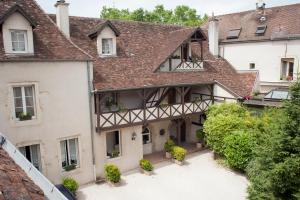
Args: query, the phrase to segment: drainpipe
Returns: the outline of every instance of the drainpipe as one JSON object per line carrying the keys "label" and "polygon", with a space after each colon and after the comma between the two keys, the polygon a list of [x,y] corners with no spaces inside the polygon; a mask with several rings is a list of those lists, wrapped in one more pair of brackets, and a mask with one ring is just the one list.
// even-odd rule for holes
{"label": "drainpipe", "polygon": [[88,88],[89,103],[90,119],[91,138],[92,150],[92,157],[93,167],[94,181],[96,181],[96,171],[95,158],[94,141],[94,127],[92,103],[93,90],[92,86],[91,82],[92,83],[90,72],[91,68],[90,63],[91,62],[87,61],[87,70]]}

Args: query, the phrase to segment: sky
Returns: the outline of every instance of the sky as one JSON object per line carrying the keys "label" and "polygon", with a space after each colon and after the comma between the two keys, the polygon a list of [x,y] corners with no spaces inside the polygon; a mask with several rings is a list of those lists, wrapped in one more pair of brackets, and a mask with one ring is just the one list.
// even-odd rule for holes
{"label": "sky", "polygon": [[[121,9],[126,9],[133,10],[139,8],[143,8],[148,10],[152,10],[156,5],[160,4],[164,5],[168,9],[174,9],[178,5],[186,5],[197,10],[198,14],[202,15],[206,13],[210,15],[213,11],[217,15],[243,11],[255,9],[255,4],[258,0],[66,0],[70,5],[70,15],[90,17],[99,17],[101,8],[104,6],[113,7]],[[36,0],[43,9],[48,13],[55,13],[54,3],[55,4],[57,0]],[[289,4],[300,3],[300,0],[264,0],[267,7],[279,6]]]}

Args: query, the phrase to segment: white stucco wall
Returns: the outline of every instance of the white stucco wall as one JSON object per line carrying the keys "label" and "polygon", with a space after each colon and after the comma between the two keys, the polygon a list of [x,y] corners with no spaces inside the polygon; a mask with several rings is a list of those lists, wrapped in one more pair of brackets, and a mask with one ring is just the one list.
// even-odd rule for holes
{"label": "white stucco wall", "polygon": [[[169,139],[170,132],[169,127],[170,129],[170,124],[171,124],[170,120],[167,120],[158,122],[152,123],[150,123],[149,126],[151,132],[152,140],[152,151],[155,152],[163,151],[164,150],[164,146],[165,142]],[[160,135],[160,130],[163,129],[165,130],[165,134],[164,135]]]}
{"label": "white stucco wall", "polygon": [[291,40],[289,41],[275,41],[263,42],[249,43],[223,44],[219,46],[221,50],[220,55],[226,59],[238,70],[249,70],[249,63],[255,63],[255,70],[259,70],[260,80],[262,84],[281,83],[288,83],[280,80],[281,66],[281,58],[294,58],[295,61],[294,66],[294,80],[299,72],[300,46],[300,40]]}
{"label": "white stucco wall", "polygon": [[97,47],[99,56],[103,56],[102,53],[102,39],[108,38],[112,38],[113,44],[113,51],[112,56],[116,56],[117,55],[116,46],[116,36],[114,32],[111,28],[107,26],[107,28],[106,26],[98,36],[97,39]]}
{"label": "white stucco wall", "polygon": [[[12,63],[0,63],[0,131],[6,134],[10,140],[18,147],[27,145],[40,144],[42,164],[42,172],[55,184],[60,183],[63,176],[72,176],[82,184],[93,180],[93,171],[91,145],[91,129],[90,124],[87,71],[87,64],[84,62],[23,62]],[[13,100],[11,90],[11,84],[19,84],[21,83],[33,83],[37,85],[36,91],[37,97],[36,101],[39,113],[37,119],[18,123],[12,118]],[[66,139],[77,137],[79,141],[79,153],[80,163],[79,168],[70,172],[63,172],[61,165],[61,159],[60,140]]]}
{"label": "white stucco wall", "polygon": [[16,53],[12,51],[12,47],[11,36],[10,30],[22,30],[27,31],[27,51],[23,53],[26,54],[32,54],[34,53],[33,38],[33,33],[31,25],[20,13],[17,12],[8,17],[8,19],[3,23],[2,27],[3,35],[4,49],[7,54]]}

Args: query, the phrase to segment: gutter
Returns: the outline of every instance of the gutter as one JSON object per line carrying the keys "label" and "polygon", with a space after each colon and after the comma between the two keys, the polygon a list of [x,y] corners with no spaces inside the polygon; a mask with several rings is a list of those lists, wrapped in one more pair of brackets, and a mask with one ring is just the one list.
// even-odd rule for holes
{"label": "gutter", "polygon": [[94,129],[93,112],[92,107],[93,109],[92,102],[92,97],[94,93],[94,91],[92,87],[92,84],[90,72],[91,68],[90,63],[91,62],[87,61],[87,70],[88,90],[89,104],[90,122],[91,141],[92,147],[92,157],[93,167],[94,181],[96,181],[96,172],[95,157],[94,140]]}

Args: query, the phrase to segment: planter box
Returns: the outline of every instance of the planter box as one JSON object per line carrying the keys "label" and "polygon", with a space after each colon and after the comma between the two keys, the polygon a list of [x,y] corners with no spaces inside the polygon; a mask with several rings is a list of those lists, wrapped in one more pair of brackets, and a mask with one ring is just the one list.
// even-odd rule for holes
{"label": "planter box", "polygon": [[175,159],[173,159],[173,162],[176,163],[176,164],[181,166],[184,165],[184,161],[179,161]]}
{"label": "planter box", "polygon": [[119,187],[121,184],[121,182],[116,183],[110,182],[112,181],[107,181],[108,184],[112,187]]}
{"label": "planter box", "polygon": [[171,153],[167,152],[166,153],[166,158],[171,159],[169,158],[173,158],[172,157]]}
{"label": "planter box", "polygon": [[197,148],[198,149],[202,149],[204,147],[203,143],[198,143],[196,144]]}
{"label": "planter box", "polygon": [[149,171],[142,169],[140,169],[141,173],[142,173],[149,176],[153,175],[153,171]]}

